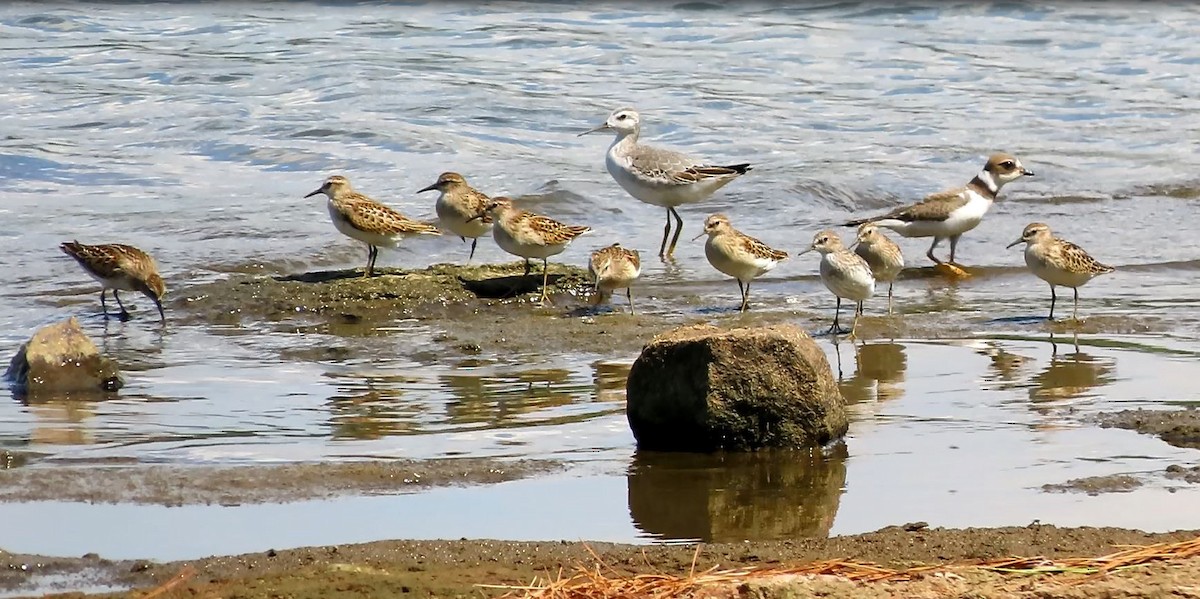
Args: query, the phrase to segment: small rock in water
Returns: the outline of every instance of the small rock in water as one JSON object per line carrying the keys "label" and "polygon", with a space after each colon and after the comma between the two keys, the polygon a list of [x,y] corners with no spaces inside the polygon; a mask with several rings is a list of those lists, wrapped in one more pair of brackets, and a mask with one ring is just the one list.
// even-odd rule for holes
{"label": "small rock in water", "polygon": [[41,328],[19,349],[11,361],[4,377],[14,384],[14,394],[32,400],[42,397],[117,391],[124,383],[114,362],[101,355],[96,345],[84,332],[75,317],[64,321]]}
{"label": "small rock in water", "polygon": [[848,427],[843,399],[822,349],[802,330],[792,324],[723,330],[709,325],[685,326],[659,336],[646,345],[631,369],[627,382],[627,417],[639,449],[671,451],[753,450],[770,447],[797,448],[823,445],[844,435]]}

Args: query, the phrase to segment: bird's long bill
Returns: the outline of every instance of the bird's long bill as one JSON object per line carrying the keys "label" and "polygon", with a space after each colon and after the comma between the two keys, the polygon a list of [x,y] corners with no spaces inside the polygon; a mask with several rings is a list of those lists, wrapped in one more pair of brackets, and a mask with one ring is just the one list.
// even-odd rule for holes
{"label": "bird's long bill", "polygon": [[322,193],[322,189],[318,189],[305,195],[304,198],[308,198],[319,194]]}
{"label": "bird's long bill", "polygon": [[1024,240],[1022,239],[1017,239],[1017,240],[1011,243],[1006,246],[1006,249],[1010,249],[1015,246],[1024,242]]}
{"label": "bird's long bill", "polygon": [[693,242],[707,235],[707,233],[705,232],[701,232],[701,233],[694,237],[691,241]]}
{"label": "bird's long bill", "polygon": [[469,223],[474,221],[483,219],[486,215],[486,211],[485,211],[470,218],[465,221]]}
{"label": "bird's long bill", "polygon": [[435,183],[428,186],[417,191],[416,193],[421,193],[437,189],[437,184],[435,181]]}
{"label": "bird's long bill", "polygon": [[596,127],[583,132],[577,135],[582,136],[593,133],[605,130],[609,128],[608,124],[604,123]]}
{"label": "bird's long bill", "polygon": [[804,255],[814,250],[815,248],[811,246],[801,251],[797,254],[797,257]]}

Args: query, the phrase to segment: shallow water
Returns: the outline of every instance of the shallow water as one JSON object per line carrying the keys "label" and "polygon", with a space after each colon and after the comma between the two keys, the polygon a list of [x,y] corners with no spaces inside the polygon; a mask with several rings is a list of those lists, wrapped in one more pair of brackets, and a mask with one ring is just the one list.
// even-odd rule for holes
{"label": "shallow water", "polygon": [[[40,325],[74,313],[127,372],[129,384],[116,400],[79,404],[0,404],[0,448],[32,452],[53,461],[130,459],[150,463],[233,463],[441,456],[552,457],[578,464],[568,475],[481,488],[345,500],[345,511],[314,503],[236,508],[162,508],[39,503],[0,505],[0,515],[24,527],[4,537],[5,550],[164,557],[394,536],[718,540],[855,532],[917,518],[944,525],[1044,522],[1130,525],[1154,529],[1200,526],[1185,520],[1195,492],[1154,482],[1132,493],[1096,497],[1042,493],[1041,485],[1094,474],[1155,471],[1195,456],[1151,438],[1078,424],[1079,412],[1192,402],[1200,312],[1194,278],[1200,259],[1187,227],[1162,226],[1197,219],[1200,61],[1193,57],[1200,10],[1190,5],[1020,7],[1012,4],[883,6],[845,2],[793,8],[739,4],[725,9],[509,3],[497,6],[276,4],[208,7],[0,5],[0,53],[7,89],[0,167],[6,189],[0,217],[0,348],[10,352]],[[810,470],[809,457],[699,459],[638,457],[623,416],[623,373],[635,356],[590,346],[570,355],[488,353],[445,360],[430,325],[405,320],[360,339],[263,326],[152,326],[148,319],[103,323],[90,279],[54,247],[63,240],[132,242],[157,256],[174,298],[186,298],[188,285],[238,272],[286,273],[363,264],[363,248],[332,230],[322,201],[301,198],[334,171],[346,174],[365,192],[420,218],[431,218],[433,196],[414,194],[446,169],[459,170],[485,192],[526,196],[534,209],[597,229],[559,258],[581,265],[589,249],[617,241],[652,255],[661,234],[662,211],[625,197],[602,169],[608,138],[575,136],[626,103],[643,110],[646,138],[757,168],[704,204],[682,208],[688,240],[707,212],[727,211],[740,229],[796,253],[819,228],[967,181],[993,149],[1013,151],[1039,176],[1012,184],[987,219],[960,244],[960,260],[979,268],[977,278],[955,284],[921,275],[897,283],[897,307],[913,326],[898,343],[840,347],[845,394],[855,405],[847,446]],[[1019,250],[1003,250],[1033,220],[1042,220],[1119,270],[1083,288],[1081,348],[1045,342],[1046,287],[1022,270]],[[736,285],[709,268],[697,243],[682,243],[673,265],[648,259],[637,301],[650,334],[682,315],[735,323]],[[759,313],[783,313],[814,331],[826,324],[831,305],[809,256],[785,263],[754,286],[752,300]],[[156,512],[178,520],[201,529],[230,532],[238,520],[259,522],[258,534],[180,547],[150,527]],[[382,255],[380,263],[409,266],[466,259],[467,245],[449,238],[420,240]],[[303,351],[348,342],[372,349],[372,359],[288,358]],[[298,530],[285,525],[305,510],[318,510],[328,527]],[[62,519],[79,525],[71,540],[43,533]],[[924,265],[924,240],[902,241],[911,263]],[[491,242],[481,242],[477,261],[508,260]],[[657,505],[682,494],[694,504],[665,515]],[[138,532],[115,546],[104,527],[119,525]],[[964,342],[924,342],[929,337],[967,338]]]}
{"label": "shallow water", "polygon": [[[1035,520],[1062,525],[1116,525],[1159,531],[1200,527],[1194,507],[1200,488],[1163,477],[1166,466],[1194,461],[1195,451],[1172,447],[1153,437],[1087,424],[1087,415],[1121,408],[1195,406],[1196,347],[1145,346],[1151,339],[1111,339],[1102,345],[1076,345],[1069,339],[982,339],[961,343],[912,341],[825,345],[836,368],[840,361],[842,390],[851,404],[852,426],[845,442],[815,454],[796,452],[709,456],[637,453],[621,414],[593,406],[620,404],[623,393],[582,384],[571,390],[568,376],[559,380],[566,402],[530,410],[529,424],[471,432],[397,434],[372,440],[326,437],[324,460],[368,453],[396,455],[450,455],[469,450],[472,455],[550,456],[574,462],[565,473],[480,487],[444,488],[419,493],[260,505],[179,507],[42,502],[0,504],[0,518],[7,522],[5,544],[14,550],[62,555],[95,551],[107,557],[180,559],[292,546],[334,544],[390,538],[588,539],[626,542],[773,539],[865,532],[892,524],[923,520],[934,526],[1025,525]],[[254,445],[235,439],[223,445],[171,442],[163,448],[123,450],[173,460],[219,455],[224,459],[289,459],[275,444]],[[1075,478],[1128,474],[1144,483],[1132,492],[1097,495],[1043,492],[1042,487]],[[362,422],[362,430],[400,429],[402,418],[379,414]],[[119,448],[94,448],[73,451],[75,456],[123,453]],[[546,421],[591,410],[590,417],[546,425]],[[45,535],[48,526],[66,526],[73,535]],[[398,403],[394,413],[404,413],[415,401]],[[555,387],[528,374],[533,386]],[[299,447],[319,444],[293,439]]]}

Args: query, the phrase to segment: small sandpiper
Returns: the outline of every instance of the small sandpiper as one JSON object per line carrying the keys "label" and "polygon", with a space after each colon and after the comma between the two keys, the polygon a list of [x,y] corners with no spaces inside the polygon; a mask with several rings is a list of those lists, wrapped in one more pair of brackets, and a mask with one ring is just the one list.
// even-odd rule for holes
{"label": "small sandpiper", "polygon": [[641,273],[640,255],[638,251],[621,247],[618,242],[609,246],[596,250],[591,254],[589,262],[589,275],[594,282],[598,304],[606,300],[615,289],[625,288],[631,314],[635,314],[631,290],[632,283],[637,280]]}
{"label": "small sandpiper", "polygon": [[368,262],[364,277],[372,276],[380,246],[395,248],[404,237],[421,234],[440,235],[440,231],[433,225],[411,219],[391,208],[355,191],[346,177],[334,174],[328,178],[319,189],[307,194],[305,198],[320,194],[326,195],[329,212],[332,222],[340,233],[368,244]]}
{"label": "small sandpiper", "polygon": [[156,263],[149,254],[133,246],[121,244],[88,245],[73,241],[61,243],[60,249],[79,263],[85,271],[103,286],[100,297],[105,318],[109,316],[104,295],[111,289],[120,309],[119,318],[124,321],[129,319],[130,315],[122,303],[118,294],[119,290],[138,291],[153,301],[159,311],[161,321],[165,323],[165,315],[161,302],[166,293],[165,283],[158,272]]}
{"label": "small sandpiper", "polygon": [[1006,247],[1010,248],[1021,243],[1027,244],[1024,253],[1026,265],[1035,275],[1048,283],[1051,288],[1051,303],[1049,319],[1053,320],[1054,309],[1056,301],[1056,286],[1072,287],[1074,294],[1074,310],[1072,319],[1077,320],[1078,303],[1079,299],[1078,288],[1097,276],[1113,272],[1114,268],[1097,261],[1078,245],[1062,239],[1054,237],[1048,225],[1034,222],[1025,227],[1020,238]]}
{"label": "small sandpiper", "polygon": [[[470,186],[463,176],[454,172],[445,172],[440,175],[435,183],[418,191],[418,193],[435,190],[440,192],[435,206],[439,227],[459,236],[465,242],[467,238],[471,238],[471,247],[468,261],[472,260],[476,249],[478,238],[489,233],[492,227],[492,218],[484,213],[490,201],[489,197]],[[483,213],[483,218],[477,218]]]}
{"label": "small sandpiper", "polygon": [[725,214],[713,214],[706,219],[703,232],[692,240],[708,235],[705,245],[705,255],[712,266],[722,273],[733,277],[737,280],[741,294],[740,311],[745,312],[748,308],[748,300],[751,281],[771,270],[788,257],[786,252],[773,249],[762,242],[735,229]]}
{"label": "small sandpiper", "polygon": [[880,231],[874,223],[864,223],[858,229],[857,240],[854,246],[855,253],[864,259],[870,267],[876,282],[888,282],[888,315],[893,314],[893,284],[897,277],[904,267],[904,258],[900,247]]}
{"label": "small sandpiper", "polygon": [[[1005,153],[997,153],[990,156],[984,167],[966,186],[933,194],[914,204],[898,208],[883,215],[849,221],[844,226],[857,226],[869,222],[891,229],[905,237],[933,237],[933,241],[926,255],[938,266],[958,276],[970,276],[965,270],[955,262],[956,246],[962,235],[976,227],[995,201],[1003,185],[1025,176],[1034,176],[1033,172],[1025,168],[1016,157]],[[948,238],[950,242],[949,262],[944,262],[934,255],[934,250],[941,241]]]}
{"label": "small sandpiper", "polygon": [[498,245],[506,252],[526,259],[526,275],[529,271],[529,258],[543,259],[543,281],[540,302],[543,306],[547,299],[548,270],[548,258],[563,252],[574,239],[592,231],[589,227],[567,225],[548,217],[517,209],[512,204],[512,199],[505,197],[495,197],[489,204],[485,212],[493,217],[493,236]]}
{"label": "small sandpiper", "polygon": [[[750,163],[717,166],[675,151],[639,143],[640,127],[640,115],[631,108],[622,108],[613,112],[603,124],[579,135],[605,130],[615,131],[616,136],[606,155],[606,167],[609,173],[625,191],[640,201],[667,209],[667,218],[659,256],[665,258],[673,254],[682,229],[682,220],[676,209],[679,205],[702,201],[739,176],[751,170]],[[667,239],[671,231],[671,217],[675,219],[676,229],[668,248]]]}
{"label": "small sandpiper", "polygon": [[822,282],[837,298],[834,321],[828,332],[834,335],[841,332],[838,322],[842,298],[856,302],[856,310],[849,337],[855,337],[858,319],[863,310],[863,302],[874,294],[875,280],[870,266],[862,257],[845,248],[838,234],[832,230],[823,230],[816,234],[810,247],[800,253],[804,254],[815,250],[822,254],[819,270]]}

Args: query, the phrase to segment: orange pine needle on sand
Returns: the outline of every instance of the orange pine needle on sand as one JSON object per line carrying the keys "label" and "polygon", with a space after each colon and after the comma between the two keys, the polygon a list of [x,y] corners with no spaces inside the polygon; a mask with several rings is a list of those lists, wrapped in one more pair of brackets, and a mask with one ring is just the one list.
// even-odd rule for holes
{"label": "orange pine needle on sand", "polygon": [[700,545],[696,550],[689,573],[685,576],[666,574],[622,574],[607,564],[588,545],[587,550],[597,562],[593,568],[578,566],[574,575],[565,578],[561,568],[555,579],[537,580],[527,586],[477,585],[482,588],[508,591],[503,597],[507,599],[581,599],[623,597],[669,597],[685,595],[698,596],[706,590],[714,590],[747,581],[798,575],[818,575],[833,576],[855,582],[902,582],[932,575],[944,575],[976,569],[1006,574],[1023,575],[1085,574],[1065,584],[1078,584],[1109,573],[1155,562],[1200,557],[1200,537],[1188,541],[1140,546],[1120,546],[1122,550],[1100,557],[1068,558],[1055,560],[1043,557],[1011,557],[992,561],[923,566],[896,570],[874,564],[834,559],[790,567],[741,568],[721,570],[715,566],[697,573]]}

